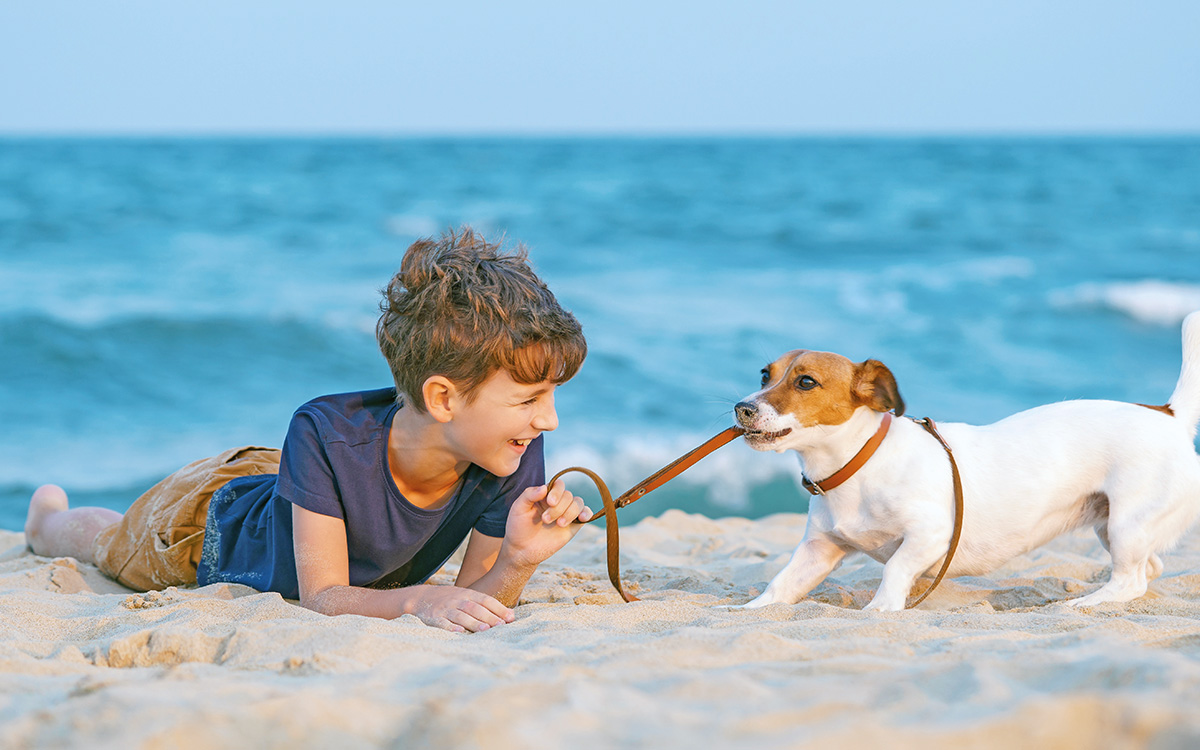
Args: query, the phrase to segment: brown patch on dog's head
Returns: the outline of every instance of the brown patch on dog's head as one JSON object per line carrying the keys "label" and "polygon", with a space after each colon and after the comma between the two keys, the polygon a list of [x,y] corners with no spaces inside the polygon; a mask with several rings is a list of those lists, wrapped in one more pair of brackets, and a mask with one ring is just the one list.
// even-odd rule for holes
{"label": "brown patch on dog's head", "polygon": [[900,417],[905,408],[893,375],[881,362],[874,360],[856,363],[838,354],[797,349],[782,356],[763,370],[763,387],[761,399],[769,403],[779,414],[791,414],[805,427],[821,424],[832,425],[845,423],[861,405],[878,412],[894,411]]}

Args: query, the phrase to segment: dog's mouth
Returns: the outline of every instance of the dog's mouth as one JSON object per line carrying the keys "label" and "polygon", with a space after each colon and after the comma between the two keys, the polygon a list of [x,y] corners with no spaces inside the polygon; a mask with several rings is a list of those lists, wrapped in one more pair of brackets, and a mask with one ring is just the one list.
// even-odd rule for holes
{"label": "dog's mouth", "polygon": [[760,442],[762,443],[775,441],[789,434],[793,430],[790,428],[786,428],[778,431],[759,431],[747,429],[744,431],[743,436],[748,442]]}

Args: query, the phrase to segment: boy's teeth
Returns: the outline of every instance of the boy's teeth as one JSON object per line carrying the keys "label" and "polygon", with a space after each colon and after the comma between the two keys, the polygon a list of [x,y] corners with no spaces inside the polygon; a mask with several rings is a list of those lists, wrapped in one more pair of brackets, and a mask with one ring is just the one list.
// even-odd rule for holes
{"label": "boy's teeth", "polygon": [[515,439],[511,441],[516,444],[522,446],[526,446],[530,443],[532,439],[526,438],[528,439]]}

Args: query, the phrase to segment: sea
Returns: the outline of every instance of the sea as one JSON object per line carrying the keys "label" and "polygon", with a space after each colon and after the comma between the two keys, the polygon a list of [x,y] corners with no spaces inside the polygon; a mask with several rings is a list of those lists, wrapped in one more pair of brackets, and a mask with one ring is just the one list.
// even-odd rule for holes
{"label": "sea", "polygon": [[[43,482],[62,484],[74,503],[123,509],[162,476],[196,459],[242,444],[280,446],[293,410],[315,395],[390,386],[390,377],[373,338],[380,294],[412,241],[464,225],[528,249],[535,268],[583,325],[591,350],[582,371],[556,393],[561,427],[547,438],[548,471],[579,463],[600,472],[616,494],[732,423],[732,405],[758,388],[760,368],[787,350],[805,347],[883,361],[895,375],[910,415],[983,424],[1039,404],[1082,397],[1165,403],[1180,371],[1180,321],[1200,305],[1200,138],[663,138],[0,139],[0,528],[21,529],[30,492]],[[794,455],[754,452],[738,441],[710,456],[670,485],[621,511],[629,521],[675,509],[717,517],[805,511],[807,504]]]}

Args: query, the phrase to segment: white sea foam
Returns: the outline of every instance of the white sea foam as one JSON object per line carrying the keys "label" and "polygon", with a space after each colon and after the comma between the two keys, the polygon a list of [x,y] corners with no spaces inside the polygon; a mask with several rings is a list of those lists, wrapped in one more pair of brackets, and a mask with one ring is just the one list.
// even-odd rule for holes
{"label": "white sea foam", "polygon": [[1052,293],[1050,302],[1059,308],[1092,307],[1107,308],[1129,316],[1142,323],[1171,326],[1179,325],[1189,313],[1200,309],[1200,285],[1150,279],[1140,281],[1103,284],[1097,283],[1081,285]]}
{"label": "white sea foam", "polygon": [[1036,272],[1036,267],[1032,259],[1016,256],[1002,256],[944,263],[939,265],[917,264],[902,264],[883,270],[884,281],[905,283],[932,290],[952,289],[964,284],[992,284],[1015,279],[1032,278]]}
{"label": "white sea foam", "polygon": [[1033,277],[1037,270],[1030,259],[1017,257],[999,257],[955,262],[936,265],[922,264],[901,264],[872,271],[840,271],[827,274],[827,283],[837,290],[837,301],[841,311],[859,315],[885,317],[892,325],[912,331],[918,330],[926,324],[925,318],[913,310],[910,301],[915,293],[942,292],[966,286],[989,286]]}
{"label": "white sea foam", "polygon": [[[149,285],[135,267],[103,266],[90,271],[85,284],[52,268],[37,269],[0,261],[0,316],[33,315],[75,328],[90,329],[141,320],[182,322],[241,318],[252,324],[258,321],[306,323],[331,330],[372,334],[378,314],[377,299],[387,278],[319,278],[315,281],[281,277],[258,268],[231,276],[224,268],[206,271],[188,269],[164,275]],[[262,291],[263,279],[273,278],[278,282],[267,292]],[[190,291],[193,287],[206,288],[203,294]]]}

